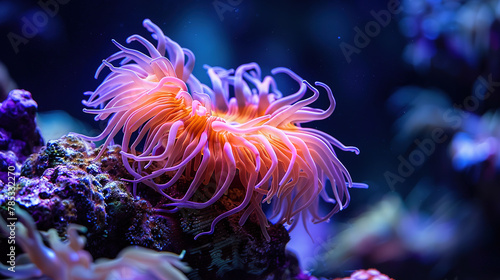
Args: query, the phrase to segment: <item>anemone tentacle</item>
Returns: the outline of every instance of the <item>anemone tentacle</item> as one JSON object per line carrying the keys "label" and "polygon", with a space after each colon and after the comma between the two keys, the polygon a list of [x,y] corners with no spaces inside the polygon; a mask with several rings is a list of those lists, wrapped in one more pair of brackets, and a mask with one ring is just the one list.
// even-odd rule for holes
{"label": "anemone tentacle", "polygon": [[[250,63],[239,66],[236,70],[204,65],[213,86],[202,85],[192,73],[195,60],[192,52],[181,47],[163,34],[160,28],[147,19],[142,23],[157,41],[156,47],[142,36],[132,35],[127,39],[127,43],[137,42],[147,49],[147,54],[112,41],[120,50],[103,61],[96,73],[96,78],[106,66],[111,72],[94,92],[84,93],[90,95],[84,106],[96,108],[84,110],[95,115],[96,120],[109,120],[106,129],[97,137],[84,137],[91,141],[104,140],[106,146],[123,129],[122,158],[126,169],[135,177],[134,184],[141,182],[153,188],[171,201],[163,211],[172,211],[184,207],[201,209],[217,201],[231,186],[234,180],[239,180],[246,189],[245,197],[239,205],[215,218],[209,231],[198,235],[213,233],[217,221],[244,210],[240,220],[242,225],[254,211],[267,239],[268,222],[260,204],[266,202],[274,204],[272,215],[280,221],[295,226],[300,219],[309,219],[314,223],[327,220],[334,214],[346,207],[350,199],[347,188],[353,186],[350,174],[337,158],[334,148],[359,153],[357,148],[343,145],[340,141],[324,132],[311,128],[302,128],[300,124],[328,118],[334,111],[336,104],[332,91],[326,84],[318,82],[313,86],[289,69],[280,67],[272,70],[272,75],[285,74],[298,83],[299,90],[284,97],[272,76],[261,77],[261,70],[258,64]],[[165,190],[173,185],[182,175],[192,181],[183,197],[170,197]],[[215,183],[215,191],[207,201],[200,202],[191,200],[194,194],[200,186],[208,184],[212,179]],[[330,102],[326,110],[308,107],[317,100],[320,93],[316,86],[325,90]],[[330,212],[323,216],[319,212],[319,199],[335,204]],[[326,193],[327,181],[331,184],[333,199]],[[160,177],[166,173],[170,179],[165,182]],[[111,64],[120,59],[121,63],[117,66]],[[313,94],[305,98],[307,91]],[[143,148],[137,149],[142,142]]]}

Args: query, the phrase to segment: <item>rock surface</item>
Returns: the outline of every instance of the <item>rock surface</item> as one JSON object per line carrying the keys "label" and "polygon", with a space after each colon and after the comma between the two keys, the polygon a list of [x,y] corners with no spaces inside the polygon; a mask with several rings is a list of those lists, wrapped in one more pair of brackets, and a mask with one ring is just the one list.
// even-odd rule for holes
{"label": "rock surface", "polygon": [[7,183],[8,179],[8,170],[10,166],[16,168],[14,173],[18,173],[24,160],[32,153],[38,151],[43,144],[43,140],[37,127],[35,118],[38,104],[32,98],[30,92],[23,90],[16,89],[11,91],[8,95],[7,99],[0,103],[0,187]]}
{"label": "rock surface", "polygon": [[[70,135],[50,141],[39,152],[32,155],[25,161],[17,184],[16,204],[26,209],[33,217],[39,230],[57,229],[63,239],[68,224],[75,223],[88,227],[86,248],[95,259],[103,257],[115,258],[119,251],[130,245],[136,245],[160,251],[170,251],[176,253],[186,250],[185,260],[193,270],[187,275],[191,279],[273,279],[288,279],[290,259],[285,255],[285,246],[289,239],[286,229],[280,225],[272,225],[268,230],[272,240],[268,243],[262,234],[256,217],[250,216],[249,221],[243,226],[238,226],[239,215],[234,215],[218,223],[214,234],[203,236],[194,241],[194,235],[208,230],[213,219],[238,204],[244,194],[243,187],[236,185],[216,203],[202,210],[183,209],[175,213],[156,214],[155,208],[167,202],[165,198],[147,186],[138,184],[138,196],[134,197],[130,192],[131,184],[121,179],[132,179],[123,166],[121,160],[120,147],[116,145],[108,147],[101,158],[95,159],[100,149],[74,135]],[[187,187],[190,183],[182,179],[170,189],[172,193]],[[0,205],[6,205],[6,187],[0,193]],[[7,244],[3,241],[1,247]]]}

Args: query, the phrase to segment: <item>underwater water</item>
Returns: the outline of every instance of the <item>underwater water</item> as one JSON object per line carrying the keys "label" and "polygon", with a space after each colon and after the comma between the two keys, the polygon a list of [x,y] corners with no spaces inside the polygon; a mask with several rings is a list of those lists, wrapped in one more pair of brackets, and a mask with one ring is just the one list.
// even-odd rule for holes
{"label": "underwater water", "polygon": [[[19,216],[15,229],[2,226],[5,234],[16,238],[0,238],[1,271],[6,278],[29,279],[43,274],[50,278],[75,279],[85,271],[90,279],[258,279],[489,279],[500,279],[500,206],[500,1],[363,0],[302,2],[233,0],[197,1],[136,1],[8,0],[0,2],[0,199],[2,216],[9,226],[8,217]],[[17,267],[33,262],[26,275],[10,271],[12,257]],[[91,259],[115,259],[123,256],[114,268],[104,261],[92,263]],[[40,253],[18,258],[30,248],[41,248]],[[93,77],[105,58],[106,62],[97,80]],[[47,276],[52,267],[67,271]],[[80,224],[88,229],[69,228],[68,224]],[[48,236],[39,237],[33,225]],[[126,40],[135,33],[143,39]],[[9,240],[19,240],[12,250]],[[190,51],[196,58],[191,68]]]}

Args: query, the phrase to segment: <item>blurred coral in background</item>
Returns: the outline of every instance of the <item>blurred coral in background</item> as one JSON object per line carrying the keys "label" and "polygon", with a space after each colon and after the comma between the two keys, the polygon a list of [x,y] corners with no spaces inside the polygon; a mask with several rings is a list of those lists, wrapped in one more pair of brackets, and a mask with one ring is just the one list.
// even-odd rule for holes
{"label": "blurred coral in background", "polygon": [[494,0],[470,0],[466,1],[454,0],[431,1],[427,0],[404,0],[403,5],[403,16],[400,22],[400,27],[403,34],[411,40],[405,50],[404,59],[418,68],[423,69],[430,67],[431,63],[439,67],[444,67],[449,64],[453,64],[455,59],[463,60],[472,67],[476,68],[489,59],[493,53],[499,51],[500,45],[500,1]]}

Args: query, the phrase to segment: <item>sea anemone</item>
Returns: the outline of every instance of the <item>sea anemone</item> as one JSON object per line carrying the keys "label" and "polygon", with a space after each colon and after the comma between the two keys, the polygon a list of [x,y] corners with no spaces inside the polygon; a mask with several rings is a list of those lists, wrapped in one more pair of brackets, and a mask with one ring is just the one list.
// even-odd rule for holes
{"label": "sea anemone", "polygon": [[[333,147],[359,154],[357,147],[347,147],[328,134],[312,128],[301,127],[301,124],[328,118],[335,109],[335,100],[329,86],[318,81],[315,85],[325,90],[330,102],[326,110],[307,107],[319,98],[319,90],[287,68],[276,68],[270,72],[274,75],[281,73],[286,74],[299,84],[299,91],[284,97],[279,90],[273,77],[265,76],[262,80],[260,67],[255,63],[241,65],[236,70],[205,66],[212,84],[211,88],[203,84],[191,73],[194,66],[194,54],[164,35],[158,26],[147,19],[142,23],[157,41],[156,47],[140,35],[131,35],[126,43],[137,41],[145,47],[148,54],[125,47],[113,40],[119,51],[103,61],[96,74],[96,78],[106,66],[112,71],[94,92],[86,92],[91,97],[83,104],[96,109],[85,109],[86,112],[96,114],[95,120],[108,120],[107,126],[101,134],[95,137],[84,137],[90,141],[106,140],[104,145],[109,145],[122,129],[122,156],[125,167],[135,177],[133,190],[135,194],[138,182],[149,185],[171,201],[158,211],[174,211],[182,207],[200,209],[210,205],[222,197],[237,179],[247,189],[243,200],[239,205],[215,218],[209,231],[198,234],[195,238],[203,234],[213,233],[217,221],[244,210],[239,222],[242,226],[253,211],[257,214],[264,236],[269,239],[266,229],[268,222],[261,205],[265,202],[273,203],[273,216],[279,222],[295,226],[301,217],[305,225],[307,220],[317,223],[328,220],[332,215],[346,207],[350,199],[347,187],[354,186],[350,175],[337,157]],[[173,197],[167,194],[166,189],[174,185],[183,176],[192,183],[182,197]],[[215,191],[208,200],[200,202],[191,199],[201,185],[206,185],[212,180],[215,184]],[[333,209],[324,215],[319,214],[320,197],[326,202],[334,205]],[[327,181],[331,184],[333,199],[326,193]],[[118,67],[110,63],[123,58]],[[313,95],[303,98],[309,88]]]}

